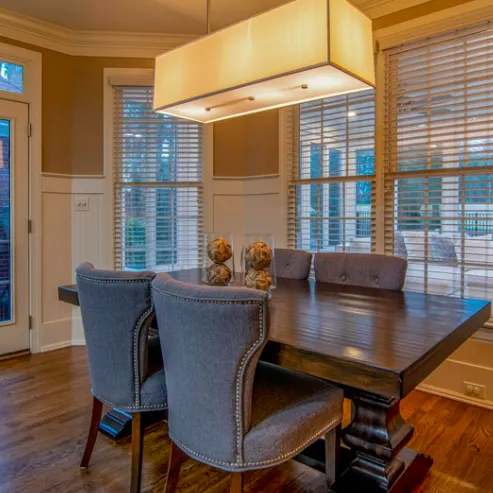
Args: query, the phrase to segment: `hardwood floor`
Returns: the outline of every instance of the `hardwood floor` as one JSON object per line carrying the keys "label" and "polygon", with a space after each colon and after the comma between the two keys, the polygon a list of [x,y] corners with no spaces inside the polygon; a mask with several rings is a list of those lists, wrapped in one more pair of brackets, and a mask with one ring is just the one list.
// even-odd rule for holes
{"label": "hardwood floor", "polygon": [[[131,447],[129,441],[116,444],[102,435],[98,437],[89,468],[82,472],[79,468],[91,415],[91,400],[85,348],[71,348],[41,355],[27,356],[0,362],[0,493],[32,492],[71,493],[79,492],[124,493],[129,492]],[[402,415],[417,427],[411,446],[434,457],[435,463],[429,476],[416,492],[437,493],[493,493],[493,412],[415,391],[404,402]],[[246,492],[279,493],[325,493],[325,476],[292,461],[278,468],[246,474]],[[143,493],[161,492],[164,486],[170,445],[164,425],[158,425],[144,437]],[[228,475],[190,460],[183,464],[177,491],[181,493],[225,493],[229,491]]]}

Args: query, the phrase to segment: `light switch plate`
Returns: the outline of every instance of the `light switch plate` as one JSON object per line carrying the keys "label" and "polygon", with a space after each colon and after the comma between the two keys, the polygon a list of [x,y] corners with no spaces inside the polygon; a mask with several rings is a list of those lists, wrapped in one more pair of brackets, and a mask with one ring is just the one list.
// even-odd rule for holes
{"label": "light switch plate", "polygon": [[88,196],[80,195],[75,195],[74,200],[74,210],[77,211],[89,211],[90,209],[90,200]]}

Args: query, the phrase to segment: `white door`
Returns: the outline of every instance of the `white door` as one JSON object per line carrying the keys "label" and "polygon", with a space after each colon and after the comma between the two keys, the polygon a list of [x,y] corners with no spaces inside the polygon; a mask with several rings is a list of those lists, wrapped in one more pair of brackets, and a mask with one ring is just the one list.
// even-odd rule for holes
{"label": "white door", "polygon": [[0,356],[30,348],[29,325],[29,235],[28,230],[29,208],[29,189],[28,142],[27,129],[29,118],[27,104],[0,99]]}

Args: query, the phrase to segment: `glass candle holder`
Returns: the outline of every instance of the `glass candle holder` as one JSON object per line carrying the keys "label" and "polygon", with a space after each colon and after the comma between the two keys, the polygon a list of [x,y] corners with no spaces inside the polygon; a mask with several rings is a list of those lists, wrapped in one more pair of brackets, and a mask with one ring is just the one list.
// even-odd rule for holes
{"label": "glass candle holder", "polygon": [[227,286],[233,284],[235,277],[234,258],[233,241],[233,237],[232,233],[219,233],[212,232],[204,234],[204,249],[202,275],[202,281],[210,285],[219,286]]}
{"label": "glass candle holder", "polygon": [[242,251],[242,266],[244,273],[244,283],[246,287],[269,291],[276,288],[277,285],[275,267],[275,254],[274,235],[270,234],[253,233],[244,235]]}

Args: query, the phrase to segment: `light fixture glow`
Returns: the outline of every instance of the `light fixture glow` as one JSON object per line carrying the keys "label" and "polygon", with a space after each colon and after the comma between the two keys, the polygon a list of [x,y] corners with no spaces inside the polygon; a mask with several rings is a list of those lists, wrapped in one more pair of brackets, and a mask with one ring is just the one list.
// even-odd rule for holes
{"label": "light fixture glow", "polygon": [[[155,111],[206,123],[246,114],[331,96],[364,90],[375,86],[373,55],[372,22],[347,0],[295,0],[277,8],[209,35],[156,57],[154,103]],[[189,108],[210,108],[214,110],[198,113]]]}
{"label": "light fixture glow", "polygon": [[267,100],[265,101],[279,100],[285,97],[285,95],[283,91],[279,90],[277,91],[274,90],[270,91],[262,92],[256,95],[256,99]]}
{"label": "light fixture glow", "polygon": [[326,88],[324,89],[330,88],[331,84],[333,84],[333,80],[330,77],[326,76],[321,76],[315,78],[309,82],[310,87],[315,88]]}
{"label": "light fixture glow", "polygon": [[198,107],[188,107],[183,109],[183,112],[188,115],[193,116],[198,116],[205,115],[206,113],[206,108]]}
{"label": "light fixture glow", "polygon": [[354,111],[349,111],[347,114],[348,117],[353,117],[357,116],[357,113]]}

